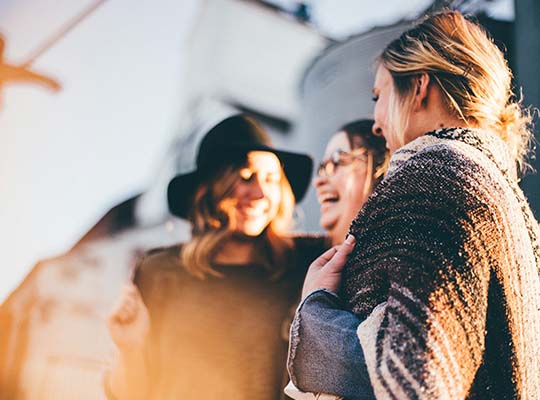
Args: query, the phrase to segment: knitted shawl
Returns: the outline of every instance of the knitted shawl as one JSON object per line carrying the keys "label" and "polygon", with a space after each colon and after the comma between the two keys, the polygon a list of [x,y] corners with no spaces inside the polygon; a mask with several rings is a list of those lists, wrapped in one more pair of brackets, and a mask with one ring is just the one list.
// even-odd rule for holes
{"label": "knitted shawl", "polygon": [[388,173],[352,224],[351,233],[356,237],[357,245],[344,271],[343,296],[354,313],[364,320],[357,330],[377,399],[540,399],[540,229],[516,180],[515,165],[504,142],[491,132],[453,127],[428,133],[405,146],[393,155]]}

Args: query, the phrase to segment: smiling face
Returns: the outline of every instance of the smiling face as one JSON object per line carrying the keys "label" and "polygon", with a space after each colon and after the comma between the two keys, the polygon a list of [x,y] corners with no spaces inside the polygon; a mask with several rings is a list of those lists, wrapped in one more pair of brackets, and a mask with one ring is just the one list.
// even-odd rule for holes
{"label": "smiling face", "polygon": [[343,132],[338,132],[330,140],[325,151],[324,160],[330,159],[336,152],[341,151],[355,154],[354,160],[350,164],[337,166],[332,176],[322,173],[313,181],[317,191],[317,197],[320,204],[320,226],[329,232],[333,244],[339,244],[343,242],[348,231],[350,224],[364,203],[370,192],[371,183],[368,178],[368,163],[370,159],[369,153],[365,153],[360,149],[352,150],[347,134]]}
{"label": "smiling face", "polygon": [[275,154],[262,151],[253,151],[248,153],[246,165],[239,170],[239,178],[233,188],[231,195],[221,201],[220,206],[228,216],[234,232],[246,236],[259,236],[278,214],[282,197],[281,183],[284,178],[282,169],[279,160]]}

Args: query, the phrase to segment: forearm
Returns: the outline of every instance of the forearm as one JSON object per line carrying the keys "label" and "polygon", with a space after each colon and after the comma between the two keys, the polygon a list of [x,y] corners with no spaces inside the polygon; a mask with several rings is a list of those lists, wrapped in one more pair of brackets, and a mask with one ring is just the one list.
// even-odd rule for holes
{"label": "forearm", "polygon": [[295,315],[291,330],[290,347],[288,365],[289,373],[294,384],[303,391],[328,393],[352,399],[370,399],[374,398],[364,357],[356,332],[357,327],[361,321],[353,314],[342,309],[343,305],[336,295],[328,291],[318,290],[307,296],[298,309]]}
{"label": "forearm", "polygon": [[132,351],[128,354],[120,353],[116,356],[111,369],[107,375],[105,382],[108,394],[109,400],[144,400],[148,398],[149,390],[149,381],[147,363],[144,355],[144,351]]}
{"label": "forearm", "polygon": [[450,304],[445,302],[448,292],[440,291],[441,295],[432,302],[425,302],[418,298],[413,291],[394,283],[388,301],[377,306],[366,320],[361,323],[358,329],[358,334],[377,399],[395,398],[406,399],[425,399],[442,398],[450,400],[465,399],[482,359],[483,345],[473,327],[485,325],[485,303],[479,301],[475,304],[469,303],[468,307],[459,307],[459,300],[454,296],[455,303]]}

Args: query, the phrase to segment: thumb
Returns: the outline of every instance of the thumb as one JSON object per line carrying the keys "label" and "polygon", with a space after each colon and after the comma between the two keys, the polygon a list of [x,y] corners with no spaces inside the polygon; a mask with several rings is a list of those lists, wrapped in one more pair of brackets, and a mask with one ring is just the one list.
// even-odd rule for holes
{"label": "thumb", "polygon": [[131,282],[126,282],[123,287],[123,292],[128,295],[134,296],[135,297],[140,298],[141,296],[140,292],[138,288],[134,283],[130,281]]}
{"label": "thumb", "polygon": [[355,244],[355,238],[353,235],[349,234],[346,239],[340,247],[337,250],[331,259],[326,265],[325,268],[334,273],[338,273],[342,270],[354,248]]}

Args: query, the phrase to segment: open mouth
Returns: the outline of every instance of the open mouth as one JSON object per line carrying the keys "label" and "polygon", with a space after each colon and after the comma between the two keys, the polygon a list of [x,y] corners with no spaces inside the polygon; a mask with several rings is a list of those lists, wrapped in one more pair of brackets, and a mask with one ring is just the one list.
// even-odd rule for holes
{"label": "open mouth", "polygon": [[321,194],[318,198],[320,203],[323,204],[335,203],[335,202],[339,201],[339,195],[332,193],[323,193],[325,194]]}

